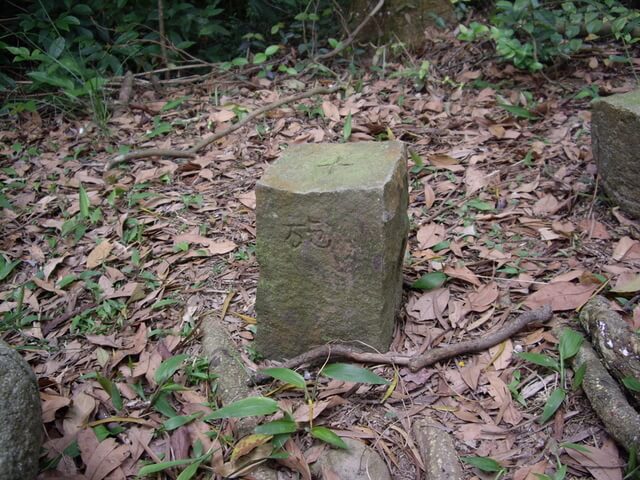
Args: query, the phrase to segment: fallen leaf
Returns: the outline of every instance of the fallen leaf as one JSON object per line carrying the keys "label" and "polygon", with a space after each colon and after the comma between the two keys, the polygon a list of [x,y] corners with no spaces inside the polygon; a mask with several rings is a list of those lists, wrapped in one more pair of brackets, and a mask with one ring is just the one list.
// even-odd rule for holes
{"label": "fallen leaf", "polygon": [[95,399],[83,391],[78,391],[72,398],[73,401],[71,406],[68,410],[63,421],[63,429],[66,434],[74,434],[85,428],[84,426],[87,422],[91,414],[96,407],[97,404]]}
{"label": "fallen leaf", "polygon": [[407,307],[408,313],[418,320],[431,320],[440,318],[446,309],[447,308],[450,295],[450,292],[448,288],[441,288],[422,294],[419,298],[412,306]]}
{"label": "fallen leaf", "polygon": [[87,257],[86,264],[87,269],[93,269],[105,262],[109,255],[113,247],[111,243],[106,240],[102,240],[90,253]]}
{"label": "fallen leaf", "polygon": [[490,308],[497,299],[499,295],[497,283],[491,281],[490,283],[481,287],[467,296],[469,303],[469,308],[473,311],[478,312],[482,312]]}
{"label": "fallen leaf", "polygon": [[235,111],[230,110],[221,110],[214,112],[209,115],[209,120],[213,122],[222,123],[229,121],[236,117]]}
{"label": "fallen leaf", "polygon": [[640,242],[625,236],[621,238],[615,246],[613,251],[612,258],[617,261],[628,260],[635,260],[640,259]]}
{"label": "fallen leaf", "polygon": [[117,442],[112,438],[108,437],[98,443],[95,435],[93,429],[84,429],[78,435],[78,444],[82,458],[86,466],[85,475],[88,480],[102,480],[111,472],[122,464],[122,463],[129,455],[129,450],[128,446],[124,445],[119,446]]}
{"label": "fallen leaf", "polygon": [[227,253],[234,250],[237,246],[234,242],[228,240],[216,241],[198,234],[183,234],[175,237],[174,241],[174,245],[184,242],[205,246],[211,255],[217,255]]}
{"label": "fallen leaf", "polygon": [[243,193],[237,196],[238,199],[242,204],[251,209],[255,209],[256,205],[256,198],[255,191],[251,190],[253,191]]}
{"label": "fallen leaf", "polygon": [[466,171],[464,180],[466,187],[466,195],[469,196],[489,184],[490,178],[482,171],[469,166]]}
{"label": "fallen leaf", "polygon": [[587,235],[590,238],[600,239],[607,240],[611,238],[607,228],[604,224],[595,220],[591,219],[586,219],[581,221],[580,221],[578,225],[581,231]]}
{"label": "fallen leaf", "polygon": [[322,109],[325,116],[331,120],[336,122],[340,122],[340,113],[338,108],[334,104],[326,100],[322,102]]}
{"label": "fallen leaf", "polygon": [[602,448],[597,448],[590,446],[582,446],[587,451],[581,451],[571,448],[565,448],[566,453],[574,460],[589,471],[595,480],[623,480],[622,469],[624,464],[619,455],[617,448],[610,439],[604,443]]}
{"label": "fallen leaf", "polygon": [[433,222],[422,226],[418,230],[416,237],[419,243],[419,248],[426,249],[431,247],[444,240],[445,236],[445,230],[444,225]]}
{"label": "fallen leaf", "polygon": [[71,399],[63,396],[47,394],[48,393],[40,393],[41,402],[42,408],[42,417],[43,423],[51,422],[51,421],[55,420],[55,415],[57,411],[71,404]]}
{"label": "fallen leaf", "polygon": [[554,214],[558,211],[561,206],[557,199],[553,195],[547,194],[542,197],[534,204],[533,208],[533,212],[536,216],[541,217]]}
{"label": "fallen leaf", "polygon": [[569,282],[554,282],[543,286],[535,292],[527,297],[523,303],[531,309],[539,308],[547,304],[551,305],[553,311],[560,311],[576,309],[588,301],[591,296],[599,287],[599,285],[591,284],[586,285]]}
{"label": "fallen leaf", "polygon": [[479,287],[482,284],[475,274],[464,265],[460,265],[458,266],[446,266],[443,271],[447,276],[465,281]]}
{"label": "fallen leaf", "polygon": [[436,197],[432,187],[431,186],[428,182],[424,182],[424,186],[425,208],[431,208],[435,202]]}

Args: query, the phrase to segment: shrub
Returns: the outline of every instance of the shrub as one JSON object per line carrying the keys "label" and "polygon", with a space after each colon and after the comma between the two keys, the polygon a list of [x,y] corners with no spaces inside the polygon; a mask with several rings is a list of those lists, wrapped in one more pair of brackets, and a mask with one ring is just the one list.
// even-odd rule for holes
{"label": "shrub", "polygon": [[[628,46],[638,41],[640,34],[640,13],[636,10],[629,9],[616,0],[580,0],[557,2],[534,0],[500,0],[495,3],[495,9],[489,20],[489,26],[475,22],[467,26],[459,25],[459,39],[470,41],[478,39],[489,38],[494,42],[497,54],[502,58],[513,63],[516,67],[533,71],[539,70],[561,58],[568,58],[582,48],[585,41],[591,41],[602,37],[611,36]],[[625,59],[611,58],[615,61]]]}

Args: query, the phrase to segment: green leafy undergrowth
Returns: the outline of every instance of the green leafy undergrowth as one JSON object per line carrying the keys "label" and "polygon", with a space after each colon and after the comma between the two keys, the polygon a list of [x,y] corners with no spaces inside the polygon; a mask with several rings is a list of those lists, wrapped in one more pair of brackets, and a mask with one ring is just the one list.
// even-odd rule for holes
{"label": "green leafy undergrowth", "polygon": [[[575,331],[567,328],[562,331],[559,340],[557,358],[547,354],[531,352],[519,352],[517,355],[526,361],[558,373],[559,377],[559,385],[550,392],[545,403],[542,414],[538,419],[539,423],[544,423],[551,419],[566,398],[567,392],[567,372],[566,361],[576,355],[584,339],[582,335]],[[584,367],[580,367],[575,373],[574,378],[574,388],[578,388],[584,373]],[[514,389],[510,388],[513,394]]]}
{"label": "green leafy undergrowth", "polygon": [[[459,26],[459,39],[467,41],[489,39],[494,43],[496,52],[502,58],[519,68],[534,71],[538,71],[559,60],[568,58],[577,53],[588,43],[600,38],[613,37],[622,44],[625,51],[640,38],[640,13],[635,9],[627,8],[617,0],[594,0],[564,1],[552,4],[538,0],[500,0],[495,3],[495,9],[487,24],[476,22]],[[609,61],[617,61],[630,62],[629,55],[623,56],[611,55]]]}
{"label": "green leafy undergrowth", "polygon": [[[292,411],[281,407],[276,399],[265,396],[248,397],[218,408],[212,403],[208,405],[214,410],[207,414],[200,411],[182,415],[177,411],[173,395],[185,389],[176,379],[186,373],[188,380],[193,383],[208,381],[213,378],[207,370],[208,362],[204,359],[190,359],[187,354],[171,356],[161,363],[154,374],[155,387],[150,390],[139,385],[134,388],[152,408],[166,418],[160,429],[169,432],[194,422],[206,422],[212,438],[219,440],[205,451],[203,445],[197,441],[192,446],[192,456],[187,459],[160,462],[143,466],[139,472],[139,476],[149,476],[168,469],[177,468],[181,471],[177,478],[184,480],[194,477],[203,463],[219,452],[222,445],[234,443],[231,454],[218,473],[231,479],[239,472],[255,463],[270,459],[285,458],[289,454],[282,448],[295,435],[307,435],[336,448],[346,449],[347,445],[333,430],[323,425],[315,425],[318,414],[314,414],[317,393],[321,386],[320,381],[309,381],[296,371],[285,368],[267,368],[258,373],[281,382],[281,389],[301,392],[300,404],[308,408],[308,417],[303,420],[295,417]],[[375,385],[388,385],[390,389],[394,384],[365,368],[343,363],[324,365],[317,377]],[[264,417],[273,416],[263,421],[255,428],[253,433],[233,443],[232,439],[220,436],[222,420],[250,417]],[[122,410],[122,399],[116,382],[99,374],[92,374],[90,378],[95,378],[111,399],[114,410]]]}

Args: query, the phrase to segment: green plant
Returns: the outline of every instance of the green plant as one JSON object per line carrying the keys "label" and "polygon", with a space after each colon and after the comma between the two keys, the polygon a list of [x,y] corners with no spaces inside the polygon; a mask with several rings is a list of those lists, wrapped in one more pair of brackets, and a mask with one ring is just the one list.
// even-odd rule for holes
{"label": "green plant", "polygon": [[521,374],[520,370],[515,370],[512,375],[512,380],[507,386],[513,398],[519,403],[526,408],[527,404],[526,401],[520,391],[521,385],[522,385],[521,378]]}
{"label": "green plant", "polygon": [[[94,307],[85,310],[71,319],[71,332],[75,334],[104,334],[121,329],[126,319],[126,305],[119,301],[112,299],[107,299],[102,301]],[[86,288],[92,291],[96,297],[100,295],[99,288],[96,283],[87,280],[85,283]]]}
{"label": "green plant", "polygon": [[[612,36],[623,44],[626,51],[631,44],[639,40],[640,13],[636,10],[627,8],[617,0],[583,0],[565,1],[555,4],[538,0],[498,0],[495,4],[495,10],[490,19],[490,27],[473,21],[469,26],[460,25],[459,30],[459,39],[466,41],[474,41],[480,39],[489,39],[494,42],[497,54],[519,68],[534,71],[540,70],[560,58],[568,58],[582,48],[584,40],[590,41],[603,36]],[[610,58],[611,61],[629,61],[628,51],[626,56],[621,58]]]}
{"label": "green plant", "polygon": [[391,77],[409,78],[413,83],[415,90],[420,91],[424,89],[429,74],[430,66],[430,62],[425,59],[419,66],[415,65],[410,66],[392,74]]}
{"label": "green plant", "polygon": [[24,304],[25,286],[23,285],[13,291],[11,298],[16,303],[16,307],[13,309],[4,313],[0,322],[0,331],[11,330],[18,330],[33,323],[38,320],[38,315],[32,314],[27,314],[27,312],[24,308]]}
{"label": "green plant", "polygon": [[563,330],[559,338],[558,351],[558,360],[547,354],[528,352],[520,352],[516,355],[529,362],[549,369],[559,374],[559,382],[560,386],[551,391],[548,397],[539,420],[540,423],[544,423],[550,419],[561,405],[566,397],[566,361],[576,355],[584,339],[582,335],[568,328]]}
{"label": "green plant", "polygon": [[[282,410],[283,418],[265,423],[255,428],[255,434],[274,435],[274,441],[281,445],[293,433],[302,429],[313,437],[338,448],[348,448],[343,440],[331,430],[325,427],[313,425],[313,418],[312,414],[304,427],[300,426],[288,411]],[[235,418],[249,416],[260,416],[274,414],[281,409],[275,400],[263,397],[250,397],[233,403],[219,409],[203,418],[208,421],[226,418]],[[367,369],[348,364],[335,363],[324,366],[320,371],[319,375],[338,380],[361,383],[388,385],[388,381]],[[315,388],[310,390],[304,377],[293,370],[285,368],[267,368],[258,373],[274,378],[296,389],[302,390],[305,401],[309,406],[312,413],[315,400]]]}
{"label": "green plant", "polygon": [[413,288],[427,291],[436,289],[441,287],[447,280],[448,276],[442,272],[429,272],[414,282],[411,286]]}
{"label": "green plant", "polygon": [[491,473],[496,473],[494,480],[498,480],[506,474],[507,470],[500,463],[493,459],[488,457],[476,456],[464,456],[460,458],[462,462],[473,466],[484,472]]}
{"label": "green plant", "polygon": [[[135,73],[152,71],[160,67],[171,69],[182,63],[195,64],[194,69],[203,67],[204,62],[224,62],[222,68],[241,67],[249,63],[263,67],[260,75],[272,78],[278,72],[295,76],[305,65],[290,65],[273,61],[280,48],[297,49],[301,60],[340,46],[339,41],[333,39],[340,23],[335,21],[335,3],[328,0],[251,0],[244,2],[217,0],[188,2],[113,0],[39,0],[25,5],[7,4],[3,25],[5,33],[0,44],[0,90],[8,93],[6,102],[0,110],[0,114],[15,114],[48,106],[61,109],[69,113],[90,111],[99,125],[105,127],[109,114],[105,83],[111,77],[124,75],[129,70]],[[29,98],[24,95],[35,92],[47,94]],[[26,79],[31,83],[17,82]],[[159,5],[163,5],[161,16]]]}
{"label": "green plant", "polygon": [[102,212],[100,208],[91,206],[91,203],[88,195],[82,184],[79,185],[79,212],[66,220],[62,225],[61,230],[62,237],[72,234],[76,243],[84,236],[89,226],[99,223],[102,219]]}
{"label": "green plant", "polygon": [[182,195],[181,199],[186,209],[192,206],[201,207],[204,201],[204,197],[200,194],[186,194]]}

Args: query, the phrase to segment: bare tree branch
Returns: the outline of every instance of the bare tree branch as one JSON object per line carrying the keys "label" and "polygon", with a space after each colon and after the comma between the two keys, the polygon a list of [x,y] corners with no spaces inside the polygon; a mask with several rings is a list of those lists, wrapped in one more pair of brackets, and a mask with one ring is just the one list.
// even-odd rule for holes
{"label": "bare tree branch", "polygon": [[198,152],[210,144],[241,128],[259,116],[282,105],[294,102],[317,95],[324,95],[333,93],[339,90],[340,85],[336,85],[330,88],[324,87],[318,87],[310,90],[285,97],[253,111],[241,120],[222,131],[210,135],[187,150],[159,149],[150,149],[134,151],[114,157],[111,161],[106,164],[105,171],[110,169],[119,164],[134,159],[145,158],[155,156],[164,156],[178,158],[192,158],[196,156]]}

